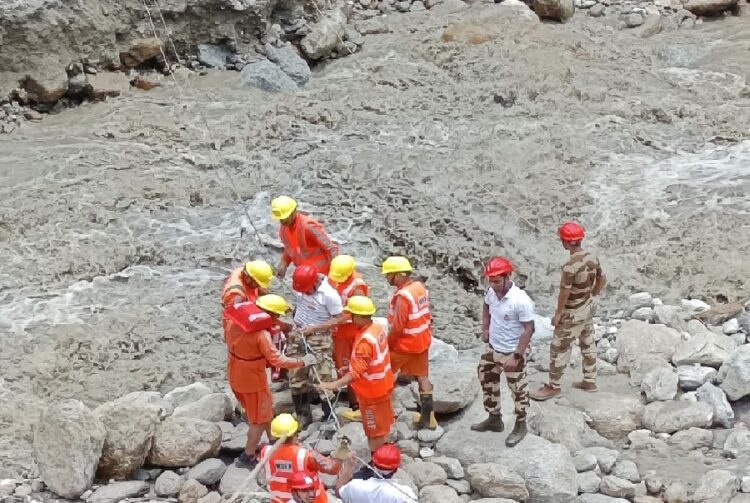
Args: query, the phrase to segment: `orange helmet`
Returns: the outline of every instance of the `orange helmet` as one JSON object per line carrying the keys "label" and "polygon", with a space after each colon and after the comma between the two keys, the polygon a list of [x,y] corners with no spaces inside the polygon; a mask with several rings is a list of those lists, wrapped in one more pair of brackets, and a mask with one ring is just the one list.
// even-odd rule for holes
{"label": "orange helmet", "polygon": [[290,489],[295,490],[305,490],[314,489],[317,485],[317,479],[314,474],[304,471],[299,471],[292,474],[288,481]]}
{"label": "orange helmet", "polygon": [[489,278],[490,277],[506,275],[510,274],[513,270],[512,263],[507,259],[503,257],[493,257],[487,262],[485,266],[484,275]]}
{"label": "orange helmet", "polygon": [[584,229],[581,225],[575,222],[569,221],[564,223],[559,227],[558,232],[559,237],[564,241],[580,241],[584,238],[585,234]]}
{"label": "orange helmet", "polygon": [[401,460],[401,454],[399,448],[395,445],[387,442],[375,450],[372,455],[372,462],[375,467],[382,470],[390,471],[394,471],[399,468]]}

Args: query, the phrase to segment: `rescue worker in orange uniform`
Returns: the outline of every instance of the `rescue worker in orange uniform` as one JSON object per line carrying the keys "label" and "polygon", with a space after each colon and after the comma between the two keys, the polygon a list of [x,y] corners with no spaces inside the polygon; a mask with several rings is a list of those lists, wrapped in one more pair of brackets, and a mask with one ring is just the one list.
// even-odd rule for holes
{"label": "rescue worker in orange uniform", "polygon": [[395,293],[391,297],[388,317],[389,329],[388,339],[391,355],[392,372],[416,377],[419,385],[420,411],[413,419],[419,428],[437,429],[437,423],[433,410],[433,387],[429,379],[429,348],[431,344],[431,320],[429,294],[423,283],[411,278],[412,266],[407,258],[400,256],[390,256],[382,263],[382,271],[388,283],[396,288]]}
{"label": "rescue worker in orange uniform", "polygon": [[[368,286],[356,270],[356,263],[353,257],[348,255],[339,255],[332,260],[331,267],[328,277],[331,284],[341,296],[342,305],[346,306],[349,299],[354,296],[368,296]],[[348,315],[346,321],[335,328],[332,333],[333,341],[333,356],[335,365],[340,377],[348,370],[349,360],[352,350],[354,341],[360,328],[351,321],[351,315]],[[361,419],[357,398],[352,386],[347,386],[347,392],[350,408],[343,413],[343,417],[350,421],[360,421]]]}
{"label": "rescue worker in orange uniform", "polygon": [[[299,425],[291,414],[280,414],[271,422],[271,433],[276,440],[285,437],[283,444],[274,452],[270,456],[265,466],[265,480],[270,493],[272,503],[287,503],[293,496],[293,491],[290,485],[290,480],[295,473],[317,474],[318,473],[337,474],[341,467],[341,461],[324,456],[314,450],[303,447],[298,441]],[[316,503],[323,503],[327,501],[325,487],[316,476],[315,497],[312,501]],[[260,451],[260,455],[263,459],[271,449],[271,445],[265,445]]]}
{"label": "rescue worker in orange uniform", "polygon": [[283,254],[277,269],[277,274],[281,279],[285,276],[289,265],[293,264],[296,268],[302,265],[314,266],[321,274],[328,274],[332,259],[339,254],[339,247],[327,234],[323,226],[313,218],[297,210],[297,204],[295,200],[287,196],[281,196],[272,200],[272,218],[280,222],[279,237],[284,247]]}
{"label": "rescue worker in orange uniform", "polygon": [[233,323],[234,328],[225,334],[228,354],[228,378],[230,387],[245,411],[249,427],[245,451],[234,461],[237,466],[252,469],[258,462],[255,453],[264,430],[271,436],[270,424],[273,416],[272,403],[272,396],[267,383],[266,369],[268,365],[287,368],[296,368],[316,364],[316,357],[310,354],[300,359],[288,358],[281,354],[273,344],[269,332],[279,316],[285,314],[289,308],[285,300],[277,295],[262,295],[254,303],[248,302],[228,305],[224,311],[224,316]]}
{"label": "rescue worker in orange uniform", "polygon": [[391,396],[394,385],[394,379],[389,351],[387,333],[385,328],[371,319],[377,310],[371,299],[364,296],[352,296],[344,309],[352,315],[352,321],[359,329],[350,358],[348,372],[336,381],[321,383],[320,388],[327,391],[335,391],[346,385],[352,385],[359,401],[363,427],[371,453],[387,441],[394,418]]}
{"label": "rescue worker in orange uniform", "polygon": [[292,499],[288,500],[289,503],[326,503],[328,499],[327,495],[324,491],[320,496],[317,489],[320,483],[320,481],[316,475],[310,472],[295,472],[289,479],[289,486],[291,490]]}

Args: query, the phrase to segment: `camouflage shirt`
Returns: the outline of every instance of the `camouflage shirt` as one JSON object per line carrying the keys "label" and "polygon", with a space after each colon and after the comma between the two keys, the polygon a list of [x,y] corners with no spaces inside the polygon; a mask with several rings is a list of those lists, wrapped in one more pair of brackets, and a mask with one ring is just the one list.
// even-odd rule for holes
{"label": "camouflage shirt", "polygon": [[597,258],[588,252],[580,251],[571,255],[569,260],[562,268],[561,288],[570,288],[570,294],[565,305],[565,309],[576,309],[586,303],[592,296],[592,292],[597,278],[602,275],[602,270]]}

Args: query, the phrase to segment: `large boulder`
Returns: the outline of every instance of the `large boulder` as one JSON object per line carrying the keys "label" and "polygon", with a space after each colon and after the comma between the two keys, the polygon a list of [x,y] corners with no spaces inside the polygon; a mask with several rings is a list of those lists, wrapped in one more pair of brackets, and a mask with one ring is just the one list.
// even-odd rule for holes
{"label": "large boulder", "polygon": [[135,39],[131,41],[129,49],[120,53],[120,59],[122,64],[130,69],[138,66],[161,55],[164,48],[163,43],[160,39],[154,38],[143,38],[141,39]]}
{"label": "large boulder", "polygon": [[622,325],[617,333],[615,346],[619,354],[617,365],[618,371],[627,372],[642,355],[648,354],[661,357],[667,361],[671,361],[675,348],[683,340],[679,332],[663,325],[655,325],[637,320],[629,320]]}
{"label": "large boulder", "polygon": [[88,489],[94,480],[96,469],[106,437],[106,429],[97,416],[78,400],[65,400],[51,405],[42,412],[33,440],[34,457],[42,479],[49,489],[64,498],[75,499]]}
{"label": "large boulder", "polygon": [[106,428],[106,437],[96,473],[97,478],[106,480],[110,479],[121,480],[128,479],[138,469],[142,466],[151,447],[152,440],[159,422],[160,407],[144,402],[115,401],[106,403],[97,408],[94,412]]}
{"label": "large boulder", "polygon": [[495,5],[493,9],[489,9],[474,19],[463,19],[459,22],[448,26],[441,36],[443,42],[459,42],[471,45],[479,45],[503,37],[510,23],[527,22],[538,23],[539,17],[522,2],[518,0],[506,0],[499,5]]}
{"label": "large boulder", "polygon": [[248,481],[250,470],[243,468],[239,468],[232,463],[227,468],[220,482],[218,490],[221,495],[231,495],[241,490],[240,494],[244,494],[262,491],[255,479]]}
{"label": "large boulder", "polygon": [[671,436],[668,441],[669,445],[686,452],[697,450],[703,448],[710,448],[713,444],[713,434],[711,430],[691,427],[685,430],[678,431]]}
{"label": "large boulder", "polygon": [[726,397],[725,393],[718,387],[710,383],[705,383],[697,390],[696,395],[699,402],[707,403],[713,410],[713,424],[720,427],[729,428],[734,418],[734,412]]}
{"label": "large boulder", "polygon": [[471,485],[472,489],[484,497],[493,497],[506,498],[522,502],[528,501],[529,493],[526,487],[524,479],[512,469],[506,466],[495,463],[482,463],[469,466],[467,470],[468,480]]}
{"label": "large boulder", "polygon": [[202,461],[190,469],[185,476],[188,479],[193,479],[206,486],[210,486],[221,480],[227,468],[222,460],[215,458],[210,458]]}
{"label": "large boulder", "polygon": [[672,362],[676,365],[685,365],[698,364],[711,367],[718,368],[724,363],[736,346],[735,342],[730,338],[724,335],[714,333],[706,328],[703,324],[696,320],[691,320],[688,324],[688,328],[691,335],[691,338],[681,343],[676,349],[672,358]]}
{"label": "large boulder", "polygon": [[198,60],[203,64],[207,66],[219,69],[225,69],[228,62],[233,52],[223,45],[211,44],[198,44]]}
{"label": "large boulder", "polygon": [[331,54],[335,49],[344,36],[347,19],[345,14],[342,10],[337,8],[329,12],[320,20],[311,26],[311,31],[302,40],[300,45],[305,54],[310,58],[314,60],[319,60]]}
{"label": "large boulder", "polygon": [[182,477],[173,471],[166,470],[158,476],[155,482],[154,488],[156,496],[165,497],[169,497],[177,495],[183,482]]}
{"label": "large boulder", "polygon": [[542,19],[550,19],[558,21],[565,22],[572,18],[575,12],[575,7],[574,0],[534,0],[533,5],[534,12]]}
{"label": "large boulder", "polygon": [[464,408],[473,402],[480,389],[476,371],[476,365],[469,363],[449,365],[436,365],[430,367],[430,379],[434,387],[433,391],[434,411],[439,414],[456,412]]}
{"label": "large boulder", "polygon": [[149,483],[144,481],[123,481],[105,485],[99,488],[87,499],[87,503],[118,503],[128,498],[132,498],[144,495],[149,491],[150,487]]}
{"label": "large boulder", "polygon": [[687,323],[685,319],[685,312],[678,307],[666,305],[654,306],[654,319],[655,323],[662,324],[681,332],[687,332]]}
{"label": "large boulder", "polygon": [[176,407],[171,417],[189,417],[214,422],[222,421],[231,417],[233,411],[231,402],[228,396],[223,393],[213,393],[203,397],[196,401]]}
{"label": "large boulder", "polygon": [[459,496],[455,489],[445,485],[431,485],[423,488],[419,491],[419,501],[423,503],[462,503],[463,501]]}
{"label": "large boulder", "polygon": [[721,382],[720,386],[730,400],[736,401],[750,394],[750,345],[743,345],[733,351],[729,357],[720,368],[718,377]]}
{"label": "large boulder", "polygon": [[115,400],[114,403],[131,403],[148,404],[156,407],[159,411],[159,415],[160,419],[164,419],[172,414],[174,410],[174,406],[172,402],[163,398],[159,392],[137,391],[125,395]]}
{"label": "large boulder", "polygon": [[148,463],[156,466],[173,467],[193,466],[204,459],[217,456],[222,442],[222,431],[218,425],[204,420],[186,417],[170,417],[158,426],[153,440],[153,444],[147,458]]}
{"label": "large boulder", "polygon": [[714,382],[718,376],[717,370],[710,367],[705,367],[698,365],[693,365],[689,366],[677,366],[678,384],[681,390],[686,391],[694,391],[707,382]]}
{"label": "large boulder", "polygon": [[728,471],[720,470],[712,470],[704,474],[698,482],[698,487],[690,500],[694,503],[729,503],[737,492],[737,481],[735,475]]}
{"label": "large boulder", "polygon": [[434,485],[442,485],[446,483],[447,475],[443,468],[436,464],[419,460],[414,461],[403,468],[409,474],[416,485],[420,489],[427,486]]}
{"label": "large boulder", "polygon": [[629,370],[630,384],[640,388],[645,375],[654,370],[662,368],[663,369],[673,369],[672,365],[666,360],[663,357],[646,354],[639,357],[635,360]]}
{"label": "large boulder", "polygon": [[680,401],[672,401],[670,402],[655,402],[646,406],[643,418],[644,426],[654,432],[659,433],[671,433],[692,427],[703,428],[707,428],[711,426],[713,417],[713,411],[712,407],[703,402]]}
{"label": "large boulder", "polygon": [[176,388],[169,392],[164,396],[164,400],[171,403],[175,409],[176,408],[197,401],[213,392],[208,386],[201,382],[197,382],[192,384]]}
{"label": "large boulder", "polygon": [[657,401],[663,401],[675,399],[678,389],[678,376],[676,372],[671,368],[657,368],[646,374],[642,380],[641,389],[645,396],[648,402]]}
{"label": "large boulder", "polygon": [[281,70],[279,66],[267,60],[263,60],[246,65],[242,70],[240,74],[240,80],[243,85],[255,87],[268,92],[278,92],[293,91],[298,89],[298,85],[294,80]]}
{"label": "large boulder", "polygon": [[600,392],[595,394],[584,393],[571,395],[572,405],[586,413],[591,420],[590,426],[607,439],[616,440],[624,438],[632,431],[641,427],[644,406],[639,396],[614,393]]}
{"label": "large boulder", "polygon": [[590,428],[583,413],[572,408],[559,406],[549,402],[532,402],[528,410],[527,425],[530,432],[552,442],[561,444],[574,452],[586,447],[597,446],[612,447],[612,442],[603,437],[597,432]]}
{"label": "large boulder", "polygon": [[273,44],[266,44],[265,49],[266,55],[268,59],[277,65],[285,73],[301,87],[305,86],[309,81],[311,77],[311,71],[307,63],[294,49],[289,43],[276,48]]}
{"label": "large boulder", "polygon": [[727,437],[723,446],[724,450],[731,453],[736,457],[744,456],[745,457],[750,456],[750,432],[746,429],[734,429]]}

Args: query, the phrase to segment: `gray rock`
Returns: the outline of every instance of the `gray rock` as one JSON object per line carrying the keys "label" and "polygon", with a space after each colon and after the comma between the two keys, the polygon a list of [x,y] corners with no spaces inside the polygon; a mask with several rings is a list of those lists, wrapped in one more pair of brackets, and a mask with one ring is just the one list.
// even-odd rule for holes
{"label": "gray rock", "polygon": [[634,294],[630,295],[628,302],[628,311],[633,312],[640,308],[650,308],[654,307],[653,297],[650,293],[646,292],[639,292]]}
{"label": "gray rock", "polygon": [[533,5],[533,9],[539,18],[546,19],[551,19],[562,22],[565,22],[572,18],[575,12],[574,0],[534,0]]}
{"label": "gray rock", "polygon": [[649,451],[661,456],[667,456],[669,452],[669,448],[666,442],[658,438],[653,437],[651,430],[637,430],[630,433],[628,437],[631,449],[635,451]]}
{"label": "gray rock", "polygon": [[655,402],[646,406],[643,419],[645,427],[657,433],[671,433],[691,427],[706,428],[712,426],[713,410],[709,405],[699,402],[677,401],[671,402]]}
{"label": "gray rock", "polygon": [[197,382],[190,385],[176,388],[165,395],[164,399],[172,404],[174,408],[196,401],[203,397],[212,393],[211,389],[206,385],[200,382]]}
{"label": "gray rock", "polygon": [[688,494],[687,489],[683,483],[679,481],[670,484],[665,491],[664,497],[667,503],[688,503]]}
{"label": "gray rock", "polygon": [[677,347],[673,356],[672,361],[675,365],[685,365],[698,364],[715,368],[719,368],[727,359],[736,346],[733,340],[723,335],[712,332],[706,328],[703,324],[696,320],[691,320],[688,324],[688,329],[691,334],[691,338],[683,342]]}
{"label": "gray rock", "polygon": [[435,430],[422,429],[417,432],[417,437],[420,442],[431,443],[437,442],[441,438],[445,432],[443,428],[439,424]]}
{"label": "gray rock", "polygon": [[[250,470],[243,468],[237,468],[234,464],[230,464],[222,477],[219,486],[219,493],[223,495],[229,495],[233,494],[242,488],[250,474]],[[263,491],[253,479],[246,487],[246,492],[252,492]]]}
{"label": "gray rock", "polygon": [[530,432],[552,442],[562,444],[574,453],[585,447],[599,446],[612,447],[612,442],[606,439],[588,426],[584,414],[577,410],[568,407],[564,407],[548,402],[531,402],[528,410],[527,425]]}
{"label": "gray rock", "polygon": [[397,441],[402,440],[410,440],[414,438],[414,431],[411,426],[405,423],[400,422],[395,423],[396,437]]}
{"label": "gray rock", "polygon": [[583,494],[577,499],[578,503],[628,503],[628,499],[611,497],[603,494]]}
{"label": "gray rock", "polygon": [[418,12],[426,10],[426,7],[424,3],[420,0],[415,0],[411,5],[409,10],[411,11],[409,12]]}
{"label": "gray rock", "polygon": [[729,403],[724,392],[718,387],[710,383],[705,383],[696,391],[696,395],[699,402],[704,402],[713,408],[713,425],[729,428],[734,418],[734,412]]}
{"label": "gray rock", "polygon": [[347,25],[345,28],[345,39],[359,46],[364,45],[364,38],[355,27],[351,25]]}
{"label": "gray rock", "polygon": [[122,480],[130,478],[143,464],[149,451],[156,428],[159,423],[160,407],[149,403],[132,401],[117,401],[105,403],[93,411],[105,427],[107,432],[106,437],[97,469],[97,478],[107,480],[111,479]]}
{"label": "gray rock", "polygon": [[101,454],[106,435],[105,427],[95,414],[77,400],[64,400],[51,405],[42,412],[33,439],[34,458],[43,481],[54,493],[69,499],[76,499],[91,486],[95,476],[97,464]]}
{"label": "gray rock", "polygon": [[281,70],[279,66],[267,60],[263,60],[246,65],[240,73],[240,79],[243,85],[255,87],[268,92],[281,92],[298,90],[298,86],[293,79]]}
{"label": "gray rock", "polygon": [[447,475],[444,469],[438,465],[430,462],[426,462],[415,460],[415,462],[403,468],[411,477],[418,488],[422,488],[431,485],[444,485],[447,479]]}
{"label": "gray rock", "polygon": [[638,469],[635,463],[629,460],[622,460],[616,463],[612,471],[612,475],[621,479],[627,480],[634,484],[640,483],[641,479]]}
{"label": "gray rock", "polygon": [[654,306],[654,322],[665,325],[681,332],[687,332],[687,323],[685,320],[683,311],[679,308],[675,306],[662,305],[662,306]]}
{"label": "gray rock", "polygon": [[459,495],[466,494],[471,494],[471,487],[468,481],[464,480],[448,479],[446,483],[449,487],[453,488]]}
{"label": "gray rock", "polygon": [[471,465],[467,469],[467,478],[473,490],[477,492],[484,497],[495,497],[512,499],[520,501],[527,501],[529,494],[523,478],[511,468],[497,463],[484,463]]}
{"label": "gray rock", "polygon": [[612,440],[618,440],[626,436],[630,432],[637,429],[641,426],[644,407],[639,397],[623,395],[618,393],[599,392],[594,395],[585,394],[585,401],[574,404],[577,408],[582,409],[591,420],[590,425],[605,438]]}
{"label": "gray rock", "polygon": [[647,38],[655,35],[661,32],[662,26],[662,18],[661,14],[657,11],[656,13],[650,14],[645,17],[640,33],[641,38]]}
{"label": "gray rock", "polygon": [[596,457],[598,466],[603,473],[610,474],[619,458],[619,453],[617,450],[600,447],[592,447],[583,450],[576,454],[586,455],[590,454]]}
{"label": "gray rock", "polygon": [[678,380],[680,389],[684,391],[692,391],[696,390],[706,382],[712,382],[717,379],[718,373],[715,369],[698,365],[694,365],[690,366],[678,366],[677,368]]}
{"label": "gray rock", "polygon": [[231,417],[232,411],[232,405],[228,396],[223,393],[213,393],[203,397],[196,401],[175,408],[172,417],[186,417],[205,420],[212,422],[217,422],[222,421]]}
{"label": "gray rock", "polygon": [[710,305],[699,299],[681,299],[681,307],[691,314],[696,314],[710,310]]}
{"label": "gray rock", "polygon": [[656,478],[656,476],[647,472],[647,474],[644,478],[644,482],[646,486],[647,493],[650,495],[660,495],[663,489],[663,486],[660,480]]}
{"label": "gray rock", "polygon": [[140,496],[148,493],[150,486],[146,481],[127,481],[125,482],[115,482],[101,487],[95,491],[87,501],[87,503],[117,503],[125,499]]}
{"label": "gray rock", "polygon": [[676,432],[672,435],[668,441],[668,444],[686,452],[697,450],[704,447],[711,447],[713,444],[713,433],[709,430],[698,428],[688,428],[688,429]]}
{"label": "gray rock", "polygon": [[653,321],[654,313],[652,308],[648,307],[643,307],[634,311],[631,318],[645,322],[649,322]]}
{"label": "gray rock", "polygon": [[221,429],[215,424],[204,420],[185,417],[178,418],[170,417],[158,426],[154,438],[152,447],[146,460],[152,465],[166,467],[177,467],[192,466],[204,459],[214,457],[218,454],[222,439]]}
{"label": "gray rock", "polygon": [[463,501],[454,489],[445,485],[430,485],[421,489],[419,493],[419,501],[429,503],[462,503]]}
{"label": "gray rock", "polygon": [[[433,338],[431,345],[430,345],[428,357],[430,364],[449,364],[458,362],[458,352],[455,347],[441,340]],[[365,33],[365,32],[358,28],[360,32]],[[388,33],[386,31],[381,33]]]}
{"label": "gray rock", "polygon": [[309,34],[304,37],[301,42],[301,48],[308,57],[314,60],[319,60],[331,54],[338,44],[344,35],[347,22],[346,16],[342,10],[337,8],[329,12],[320,20],[313,25]]}
{"label": "gray rock", "polygon": [[116,403],[142,403],[149,404],[158,408],[160,419],[163,419],[171,415],[174,410],[174,406],[172,402],[163,398],[159,392],[154,392],[140,391],[138,392],[132,392],[119,398],[114,401]]}
{"label": "gray rock", "polygon": [[746,493],[750,493],[750,476],[743,476],[741,480],[741,492]]}
{"label": "gray rock", "polygon": [[411,5],[411,1],[409,0],[402,0],[396,4],[396,9],[400,12],[409,12]]}
{"label": "gray rock", "polygon": [[729,10],[734,9],[738,2],[738,0],[689,0],[683,4],[683,8],[698,16],[708,16],[717,14]]}
{"label": "gray rock", "polygon": [[736,401],[750,394],[750,345],[743,345],[733,351],[729,357],[720,368],[718,377],[722,381],[720,386],[730,400]]}
{"label": "gray rock", "polygon": [[724,445],[724,450],[732,453],[735,457],[746,456],[750,456],[750,431],[743,429],[735,429],[728,435]]}
{"label": "gray rock", "polygon": [[420,447],[418,442],[414,440],[403,440],[396,443],[402,453],[413,458],[419,457],[419,453]]}
{"label": "gray rock", "polygon": [[443,456],[434,456],[429,461],[442,467],[446,472],[447,476],[451,479],[464,479],[464,470],[460,462],[456,459]]}
{"label": "gray rock", "polygon": [[183,481],[181,476],[174,472],[167,470],[162,473],[155,481],[155,495],[162,497],[170,497],[178,494]]}
{"label": "gray rock", "polygon": [[678,374],[671,368],[657,368],[645,374],[641,386],[641,391],[646,395],[647,402],[672,400],[676,396],[678,388]]}
{"label": "gray rock", "polygon": [[600,490],[602,494],[613,497],[631,499],[635,496],[635,485],[630,481],[611,475],[603,477],[601,481]]}
{"label": "gray rock", "polygon": [[658,369],[673,369],[672,365],[666,360],[663,357],[646,354],[638,357],[633,363],[629,370],[630,384],[633,386],[640,387],[646,374]]}
{"label": "gray rock", "polygon": [[271,44],[266,44],[265,48],[266,54],[269,60],[277,64],[281,70],[285,73],[300,87],[305,86],[309,81],[311,77],[311,71],[306,61],[287,43],[280,47],[276,47]]}
{"label": "gray rock", "polygon": [[213,491],[201,497],[197,501],[197,503],[222,503],[222,496],[217,492]]}
{"label": "gray rock", "polygon": [[602,4],[596,4],[589,9],[589,16],[597,18],[603,16],[605,13],[606,7]]}
{"label": "gray rock", "polygon": [[196,503],[199,499],[208,494],[208,489],[202,484],[196,480],[192,479],[188,479],[183,483],[178,496],[178,503]]}
{"label": "gray rock", "polygon": [[722,332],[727,335],[735,334],[740,331],[740,326],[739,322],[737,318],[732,318],[724,323],[722,326]]}
{"label": "gray rock", "polygon": [[581,452],[577,452],[573,457],[573,461],[576,469],[578,473],[590,471],[595,469],[597,465],[597,459],[595,455],[591,453]]}
{"label": "gray rock", "polygon": [[726,470],[711,470],[701,477],[696,490],[691,499],[692,503],[728,503],[733,498],[737,491],[737,481],[735,475]]}
{"label": "gray rock", "polygon": [[[233,427],[232,431],[228,433],[223,433],[221,448],[224,451],[228,451],[232,453],[240,452],[244,450],[247,442],[247,436],[249,429],[247,423],[242,422]],[[221,422],[216,424],[222,424]]]}
{"label": "gray rock", "polygon": [[593,471],[586,471],[588,472],[579,473],[577,474],[578,492],[581,493],[596,493],[599,491],[601,480],[597,473]]}
{"label": "gray rock", "polygon": [[627,372],[636,360],[643,355],[649,354],[661,357],[670,362],[675,349],[682,339],[680,333],[675,330],[662,325],[654,325],[636,320],[629,320],[623,324],[617,332],[616,341],[616,347],[620,354],[617,364],[619,372]]}
{"label": "gray rock", "polygon": [[222,476],[226,470],[226,466],[222,460],[215,458],[211,458],[202,461],[188,471],[186,475],[186,479],[192,479],[196,480],[202,484],[208,486],[212,485],[221,480]]}
{"label": "gray rock", "polygon": [[208,44],[198,44],[198,60],[204,65],[219,69],[225,69],[227,64],[233,53],[226,47],[222,45]]}
{"label": "gray rock", "polygon": [[480,388],[474,363],[463,363],[456,365],[430,365],[430,379],[434,387],[433,393],[434,409],[436,413],[443,414],[456,412],[466,407],[474,401]]}
{"label": "gray rock", "polygon": [[644,19],[642,15],[638,13],[630,13],[625,18],[625,23],[628,28],[633,28],[643,25]]}

